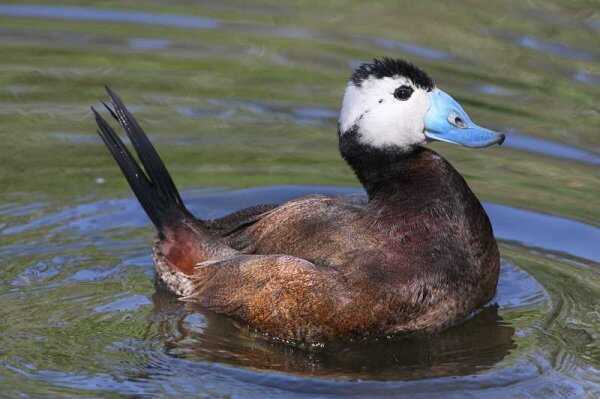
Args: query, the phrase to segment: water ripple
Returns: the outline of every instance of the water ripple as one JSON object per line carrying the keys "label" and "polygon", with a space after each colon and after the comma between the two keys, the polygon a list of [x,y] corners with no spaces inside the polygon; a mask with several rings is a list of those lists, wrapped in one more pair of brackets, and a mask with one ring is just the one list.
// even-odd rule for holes
{"label": "water ripple", "polygon": [[121,22],[141,24],[147,24],[171,27],[195,29],[214,29],[220,26],[220,22],[214,19],[201,17],[170,14],[157,14],[145,12],[101,9],[92,7],[58,6],[30,5],[0,5],[0,15],[16,17],[28,17],[82,21],[111,22]]}
{"label": "water ripple", "polygon": [[143,306],[151,305],[152,303],[146,296],[140,295],[132,295],[107,304],[98,306],[94,308],[94,311],[99,313],[114,312],[120,312],[133,311]]}
{"label": "water ripple", "polygon": [[372,40],[375,45],[382,48],[392,50],[399,50],[405,53],[432,60],[440,61],[444,61],[452,59],[452,55],[444,51],[410,43],[403,42],[395,40],[380,38],[376,38]]}
{"label": "water ripple", "polygon": [[524,134],[513,131],[508,131],[504,145],[508,147],[558,158],[573,160],[594,165],[600,165],[600,155],[593,152],[584,150],[554,141]]}
{"label": "water ripple", "polygon": [[544,53],[555,55],[565,58],[584,61],[594,61],[598,59],[596,55],[584,50],[572,48],[572,47],[562,43],[552,42],[529,36],[521,36],[516,39],[516,43],[522,47],[538,51]]}

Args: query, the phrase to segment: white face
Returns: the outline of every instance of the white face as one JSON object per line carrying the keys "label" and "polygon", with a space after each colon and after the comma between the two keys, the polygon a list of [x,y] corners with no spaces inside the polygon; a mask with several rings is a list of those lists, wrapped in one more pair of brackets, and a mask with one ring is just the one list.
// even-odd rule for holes
{"label": "white face", "polygon": [[[402,148],[408,148],[426,141],[424,132],[425,116],[430,107],[429,92],[416,86],[404,77],[386,77],[379,79],[371,76],[358,87],[351,82],[347,86],[344,96],[339,120],[340,130],[342,134],[357,124],[360,135],[359,140],[366,145],[379,148],[394,146]],[[394,95],[396,89],[403,85],[410,86],[413,90],[412,96],[405,100],[398,99]]]}

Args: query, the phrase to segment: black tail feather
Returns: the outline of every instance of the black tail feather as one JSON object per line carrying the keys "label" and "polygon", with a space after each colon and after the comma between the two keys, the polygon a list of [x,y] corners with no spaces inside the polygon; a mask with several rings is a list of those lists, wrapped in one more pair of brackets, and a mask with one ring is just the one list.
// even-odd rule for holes
{"label": "black tail feather", "polygon": [[162,232],[167,225],[179,222],[183,218],[190,216],[163,162],[140,126],[116,94],[107,87],[108,92],[113,102],[114,109],[103,103],[110,113],[123,127],[132,143],[145,170],[143,170],[115,131],[97,111],[92,107],[97,124],[99,128],[98,132],[117,163],[121,169],[131,188],[149,217],[158,230]]}
{"label": "black tail feather", "polygon": [[106,85],[106,89],[111,99],[115,110],[111,113],[123,128],[133,145],[146,171],[160,192],[178,205],[183,205],[181,198],[165,166],[160,157],[146,135],[133,116],[127,109],[121,99]]}

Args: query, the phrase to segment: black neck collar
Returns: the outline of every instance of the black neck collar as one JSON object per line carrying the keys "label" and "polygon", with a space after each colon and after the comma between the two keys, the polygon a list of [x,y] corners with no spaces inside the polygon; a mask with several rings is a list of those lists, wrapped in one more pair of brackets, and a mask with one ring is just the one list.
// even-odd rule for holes
{"label": "black neck collar", "polygon": [[340,153],[344,159],[351,167],[366,191],[370,200],[380,197],[387,197],[402,190],[412,183],[424,183],[428,180],[426,170],[419,170],[419,167],[427,166],[418,161],[423,159],[425,154],[433,152],[419,146],[408,149],[395,146],[376,148],[365,145],[359,141],[360,134],[355,126],[348,131],[340,135],[339,144]]}

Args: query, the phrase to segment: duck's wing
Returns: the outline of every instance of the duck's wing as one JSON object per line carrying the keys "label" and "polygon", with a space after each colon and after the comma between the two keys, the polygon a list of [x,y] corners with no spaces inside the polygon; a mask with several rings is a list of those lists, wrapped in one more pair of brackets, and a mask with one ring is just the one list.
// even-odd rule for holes
{"label": "duck's wing", "polygon": [[[300,201],[308,200],[313,202],[308,206],[311,208],[309,213],[305,208],[305,219],[309,219],[313,214],[318,213],[325,200],[330,209],[335,197],[328,197],[320,195],[311,195],[294,199],[282,204],[261,204],[239,210],[220,218],[203,221],[211,231],[220,236],[225,237],[239,232],[244,229],[248,228],[268,216],[279,208],[288,209],[290,204],[296,204]],[[357,207],[364,208],[368,202],[364,195],[358,194],[338,198],[340,208],[346,208],[339,211],[343,213],[350,207],[357,208]],[[319,203],[315,204],[314,200],[318,198]]]}
{"label": "duck's wing", "polygon": [[262,204],[242,209],[220,218],[205,221],[206,225],[215,234],[224,237],[234,233],[242,229],[246,228],[257,222],[269,212],[278,207],[278,204]]}
{"label": "duck's wing", "polygon": [[368,332],[377,326],[378,312],[364,312],[357,314],[356,309],[366,308],[372,298],[349,288],[346,279],[337,271],[316,266],[307,260],[287,255],[236,255],[225,258],[205,261],[197,264],[192,275],[174,274],[168,260],[160,251],[160,246],[156,246],[154,256],[158,273],[171,289],[181,296],[182,300],[197,303],[217,313],[224,314],[246,323],[252,328],[278,339],[317,342],[337,337]]}
{"label": "duck's wing", "polygon": [[333,197],[321,195],[311,195],[291,200],[258,215],[254,216],[253,220],[225,237],[230,246],[245,253],[266,254],[287,254],[308,260],[322,266],[338,266],[355,257],[357,253],[371,252],[377,249],[379,237],[369,232],[369,222],[364,205],[356,203],[343,197]]}

